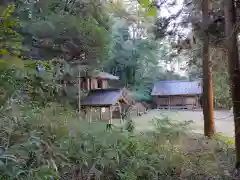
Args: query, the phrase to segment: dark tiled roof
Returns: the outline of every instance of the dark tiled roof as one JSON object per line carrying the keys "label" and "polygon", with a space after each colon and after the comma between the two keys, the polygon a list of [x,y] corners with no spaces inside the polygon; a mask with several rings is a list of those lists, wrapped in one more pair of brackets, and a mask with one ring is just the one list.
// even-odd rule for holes
{"label": "dark tiled roof", "polygon": [[170,81],[160,81],[154,84],[154,86],[151,95],[190,95],[201,94],[202,92],[201,81],[199,80],[192,81],[184,80],[174,80]]}
{"label": "dark tiled roof", "polygon": [[114,89],[110,88],[112,89],[101,89],[91,90],[86,98],[84,99],[83,100],[81,104],[83,106],[108,106],[116,104],[116,103],[122,96],[122,90],[120,89]]}

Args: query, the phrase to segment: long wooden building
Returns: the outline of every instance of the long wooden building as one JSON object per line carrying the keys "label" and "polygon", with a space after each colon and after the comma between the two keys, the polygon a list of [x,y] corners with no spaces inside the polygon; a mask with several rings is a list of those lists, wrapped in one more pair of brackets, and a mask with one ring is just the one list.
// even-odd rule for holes
{"label": "long wooden building", "polygon": [[158,109],[192,109],[201,108],[199,100],[200,96],[202,93],[201,81],[199,80],[192,81],[184,80],[172,80],[168,81],[160,81],[155,83],[151,93],[152,99]]}

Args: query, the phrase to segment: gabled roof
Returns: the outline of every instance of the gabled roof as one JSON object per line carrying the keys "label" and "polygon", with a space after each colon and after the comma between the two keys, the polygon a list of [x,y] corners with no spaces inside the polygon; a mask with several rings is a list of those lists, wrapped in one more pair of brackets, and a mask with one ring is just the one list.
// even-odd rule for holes
{"label": "gabled roof", "polygon": [[160,81],[155,83],[152,91],[151,95],[163,95],[161,96],[170,95],[198,95],[202,93],[201,81],[199,80],[192,81],[184,80],[173,80],[169,81]]}
{"label": "gabled roof", "polygon": [[122,99],[123,100],[124,100],[122,96],[122,90],[120,89],[111,88],[109,89],[99,89],[91,90],[86,98],[84,99],[83,100],[81,104],[83,106],[92,106],[99,107],[110,106],[116,104],[118,100]]}

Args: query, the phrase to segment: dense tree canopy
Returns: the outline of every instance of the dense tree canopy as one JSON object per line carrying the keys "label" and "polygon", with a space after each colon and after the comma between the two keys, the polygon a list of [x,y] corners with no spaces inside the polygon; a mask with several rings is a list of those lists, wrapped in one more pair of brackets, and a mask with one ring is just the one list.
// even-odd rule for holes
{"label": "dense tree canopy", "polygon": [[[24,38],[23,44],[30,50],[26,53],[25,58],[48,60],[56,57],[60,58],[61,57],[68,61],[76,59],[81,60],[80,56],[84,53],[88,61],[87,63],[97,64],[104,56],[108,43],[109,16],[104,9],[103,4],[99,1],[90,1],[86,2],[76,1],[66,1],[44,0],[42,1],[31,1],[28,3],[25,1],[19,1],[16,7],[16,12],[20,19],[23,25],[20,32]],[[81,63],[86,64],[86,61]]]}
{"label": "dense tree canopy", "polygon": [[105,70],[120,77],[122,85],[127,87],[138,93],[136,94],[142,94],[142,99],[150,99],[150,92],[154,82],[158,80],[173,79],[184,78],[177,74],[173,71],[169,71],[164,68],[160,63],[166,64],[170,62],[173,63],[175,52],[169,47],[170,43],[166,41],[156,41],[151,33],[144,34],[145,37],[141,37],[142,33],[137,35],[134,32],[130,31],[129,27],[125,20],[119,19],[121,20],[117,20],[113,26],[112,35],[113,40],[111,46],[110,51],[109,58],[105,66]]}
{"label": "dense tree canopy", "polygon": [[[150,100],[150,93],[154,82],[158,80],[183,78],[172,70],[167,70],[162,64],[166,64],[173,63],[177,53],[169,47],[169,42],[163,37],[172,18],[154,18],[157,14],[156,9],[167,5],[166,2],[157,6],[153,4],[150,9],[146,8],[152,4],[134,1],[132,2],[120,2],[97,1],[93,0],[85,1],[44,0],[42,1],[19,1],[14,5],[9,7],[10,13],[4,18],[4,22],[11,18],[15,24],[8,23],[9,28],[16,34],[10,36],[14,40],[16,45],[21,45],[18,52],[22,59],[39,60],[53,60],[61,63],[55,69],[57,82],[66,76],[64,74],[70,74],[75,81],[78,75],[77,71],[86,67],[92,67],[104,70],[120,77],[120,86],[124,86],[132,90],[140,100]],[[77,97],[77,91],[71,92],[71,96]],[[10,4],[5,3],[4,9]],[[5,42],[10,43],[10,38]],[[156,33],[156,27],[158,30],[158,36]],[[64,71],[58,69],[64,67]],[[15,47],[10,45],[8,47]],[[163,33],[159,39],[161,33]]]}

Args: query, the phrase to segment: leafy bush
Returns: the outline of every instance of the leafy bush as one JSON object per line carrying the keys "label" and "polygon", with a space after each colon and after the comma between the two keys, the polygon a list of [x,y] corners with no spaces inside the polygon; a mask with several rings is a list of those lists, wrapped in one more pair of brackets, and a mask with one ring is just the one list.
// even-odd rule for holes
{"label": "leafy bush", "polygon": [[[57,104],[50,104],[44,108],[40,108],[31,106],[20,106],[13,102],[8,108],[4,109],[1,114],[0,135],[1,148],[0,157],[0,179],[9,179],[9,180],[22,179],[104,179],[138,180],[171,179],[175,180],[180,179],[204,179],[208,178],[223,179],[230,179],[226,171],[232,168],[226,166],[233,164],[234,153],[223,143],[221,144],[214,140],[212,141],[197,137],[191,137],[187,134],[186,125],[177,123],[173,123],[168,119],[155,119],[157,131],[145,133],[141,135],[132,133],[127,131],[121,131],[115,127],[111,132],[107,132],[104,123],[94,122],[90,124],[83,120],[79,119],[78,115],[73,111],[65,108]],[[204,143],[208,141],[208,145],[215,144],[211,148],[207,149]]]}
{"label": "leafy bush", "polygon": [[230,109],[232,106],[231,95],[230,91],[231,92],[229,84],[229,77],[228,72],[224,71],[219,71],[221,72],[217,72],[213,73],[213,85],[214,93],[215,107],[220,108],[226,108]]}
{"label": "leafy bush", "polygon": [[49,68],[49,63],[41,63],[46,68],[46,72],[42,73],[38,73],[36,70],[36,65],[40,64],[34,61],[30,62],[16,59],[10,59],[6,60],[0,61],[1,65],[0,72],[0,79],[1,91],[0,104],[3,105],[8,100],[12,98],[18,94],[18,96],[23,96],[28,97],[27,100],[40,104],[45,104],[52,101],[56,100],[58,86],[54,81],[53,72],[47,68]]}
{"label": "leafy bush", "polygon": [[133,94],[134,98],[138,101],[147,101],[151,100],[152,97],[151,97],[149,92],[139,91],[141,90],[137,91],[134,91]]}

